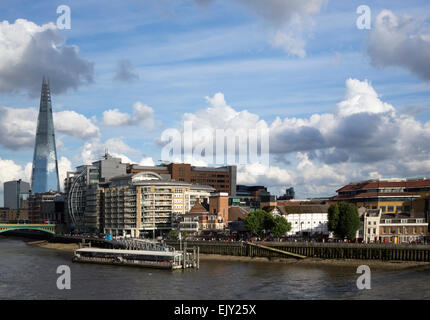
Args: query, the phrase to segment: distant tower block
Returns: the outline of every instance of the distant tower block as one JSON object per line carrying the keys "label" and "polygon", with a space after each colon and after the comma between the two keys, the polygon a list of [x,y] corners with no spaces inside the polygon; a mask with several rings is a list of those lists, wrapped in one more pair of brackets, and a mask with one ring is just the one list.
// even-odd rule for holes
{"label": "distant tower block", "polygon": [[49,80],[48,82],[43,77],[40,104],[35,143],[33,162],[31,186],[32,186],[32,193],[40,193],[47,192],[51,190],[60,191],[59,182],[57,156],[56,152],[55,137],[52,111]]}

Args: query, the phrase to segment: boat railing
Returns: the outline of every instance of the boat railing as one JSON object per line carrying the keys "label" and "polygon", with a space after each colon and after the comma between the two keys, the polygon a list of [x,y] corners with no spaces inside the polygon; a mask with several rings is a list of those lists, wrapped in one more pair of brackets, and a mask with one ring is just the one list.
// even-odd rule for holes
{"label": "boat railing", "polygon": [[138,239],[125,239],[121,240],[109,240],[110,243],[114,246],[118,246],[126,249],[133,250],[159,251],[170,252],[174,252],[175,248],[172,246],[170,246],[156,242],[148,240]]}

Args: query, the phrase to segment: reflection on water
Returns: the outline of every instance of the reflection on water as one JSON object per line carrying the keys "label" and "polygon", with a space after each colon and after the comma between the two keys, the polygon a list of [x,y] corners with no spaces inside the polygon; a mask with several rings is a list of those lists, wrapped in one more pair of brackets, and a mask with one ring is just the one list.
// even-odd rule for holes
{"label": "reflection on water", "polygon": [[[22,240],[0,237],[0,299],[272,299],[430,299],[430,269],[386,270],[372,270],[372,290],[357,290],[356,281],[359,275],[355,273],[357,266],[346,267],[289,265],[269,263],[210,261],[201,261],[199,270],[189,269],[184,271],[178,270],[174,272],[152,269],[84,264],[75,264],[71,262],[71,254],[47,249],[28,247]],[[58,290],[56,286],[57,277],[56,270],[59,265],[69,265],[71,269],[71,290]]]}

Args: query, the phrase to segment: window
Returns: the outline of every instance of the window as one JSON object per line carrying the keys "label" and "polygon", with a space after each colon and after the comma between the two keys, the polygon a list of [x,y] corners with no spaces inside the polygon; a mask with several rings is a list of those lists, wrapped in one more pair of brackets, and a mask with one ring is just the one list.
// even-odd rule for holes
{"label": "window", "polygon": [[402,212],[402,206],[396,206],[396,212]]}
{"label": "window", "polygon": [[388,212],[393,212],[394,210],[394,206],[388,206],[387,211]]}
{"label": "window", "polygon": [[382,206],[380,207],[383,213],[384,212],[386,211],[386,206]]}

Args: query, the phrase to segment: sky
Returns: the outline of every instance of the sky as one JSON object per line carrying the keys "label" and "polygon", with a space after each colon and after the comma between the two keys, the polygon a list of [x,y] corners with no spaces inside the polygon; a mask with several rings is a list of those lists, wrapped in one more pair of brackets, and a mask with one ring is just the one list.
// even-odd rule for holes
{"label": "sky", "polygon": [[[210,144],[217,129],[248,135],[254,129],[269,132],[268,161],[238,163],[238,184],[266,185],[273,194],[284,194],[285,188],[294,187],[298,198],[335,195],[337,189],[352,181],[381,178],[430,176],[430,5],[429,1],[258,0],[148,0],[106,2],[87,0],[38,1],[2,0],[0,8],[0,207],[2,203],[3,182],[19,178],[30,182],[33,152],[42,77],[50,78],[61,185],[67,171],[101,158],[105,151],[128,162],[150,166],[166,159],[163,152],[169,145],[168,133],[174,131],[182,134],[186,123],[192,123],[192,148]],[[183,158],[171,158],[197,165],[221,165],[210,158],[185,154]]]}

